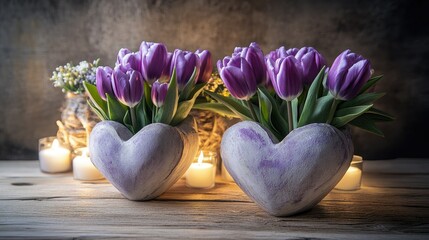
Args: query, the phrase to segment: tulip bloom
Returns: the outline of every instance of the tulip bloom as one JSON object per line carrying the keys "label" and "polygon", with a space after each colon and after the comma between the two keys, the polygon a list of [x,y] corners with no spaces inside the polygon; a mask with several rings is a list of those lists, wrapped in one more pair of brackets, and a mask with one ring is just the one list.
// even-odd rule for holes
{"label": "tulip bloom", "polygon": [[264,83],[266,79],[266,67],[264,57],[264,55],[257,43],[253,42],[248,46],[250,47],[236,47],[232,56],[238,56],[242,57],[251,65],[253,73],[255,77],[255,79],[258,85]]}
{"label": "tulip bloom", "polygon": [[131,51],[126,48],[121,48],[118,53],[117,57],[117,61],[116,63],[117,65],[122,63],[122,60],[125,56],[126,55],[133,52],[131,52]]}
{"label": "tulip bloom", "polygon": [[252,67],[246,60],[245,58],[238,56],[231,57],[225,57],[222,62],[220,59],[217,64],[220,75],[225,85],[233,97],[242,100],[248,100],[256,93],[257,89],[257,84]]}
{"label": "tulip bloom", "polygon": [[103,100],[106,100],[106,94],[109,94],[109,96],[114,97],[114,92],[113,92],[111,76],[112,74],[112,70],[111,68],[106,66],[107,67],[98,67],[96,71],[96,85],[98,92],[100,96]]}
{"label": "tulip bloom", "polygon": [[208,50],[202,50],[204,51],[198,50],[194,53],[197,54],[199,57],[200,67],[200,71],[196,81],[198,83],[206,83],[210,79],[213,69],[212,63],[211,54]]}
{"label": "tulip bloom", "polygon": [[198,55],[188,51],[183,51],[179,49],[176,49],[173,54],[172,59],[172,63],[170,67],[170,72],[172,73],[174,68],[176,68],[176,72],[177,82],[179,89],[183,89],[190,79],[195,68],[196,68],[196,76],[200,75],[199,74],[200,63]]}
{"label": "tulip bloom", "polygon": [[301,62],[301,64],[303,71],[303,83],[308,86],[309,85],[313,82],[315,78],[320,71],[326,64],[324,57],[315,49],[311,47],[304,47],[298,50],[295,55],[294,53],[295,58]]}
{"label": "tulip bloom", "polygon": [[112,80],[112,85],[113,91],[117,99],[123,104],[129,106],[127,107],[133,108],[139,103],[142,98],[143,94],[143,80],[141,74],[137,71],[132,70],[125,72],[123,72],[116,68],[113,72],[112,76],[113,82]]}
{"label": "tulip bloom", "polygon": [[357,96],[359,92],[363,86],[368,80],[371,74],[371,68],[369,60],[365,59],[360,55],[353,53],[349,50],[346,50],[337,57],[334,62],[328,73],[327,83],[327,87],[331,93],[336,99],[341,100],[349,100]]}
{"label": "tulip bloom", "polygon": [[293,56],[289,56],[285,58],[278,58],[275,62],[271,59],[267,59],[267,69],[273,86],[275,91],[279,97],[287,101],[291,101],[302,93],[303,87],[302,81],[303,77],[302,68],[298,60]]}
{"label": "tulip bloom", "polygon": [[141,72],[144,80],[151,84],[155,81],[161,77],[163,71],[167,64],[167,60],[168,56],[166,46],[160,43],[142,42],[140,47],[141,59]]}
{"label": "tulip bloom", "polygon": [[152,86],[151,93],[151,97],[153,104],[157,107],[161,107],[164,103],[167,93],[169,84],[167,83],[160,83],[159,81],[155,81]]}
{"label": "tulip bloom", "polygon": [[287,49],[283,46],[275,50],[270,52],[270,53],[265,56],[265,59],[270,59],[274,61],[275,61],[279,58],[284,58],[288,56],[295,56],[295,55],[298,51],[298,49],[296,48]]}
{"label": "tulip bloom", "polygon": [[138,52],[134,53],[125,48],[121,48],[118,53],[116,65],[115,67],[119,67],[121,71],[125,72],[131,69],[137,71],[141,72],[141,59],[140,52]]}

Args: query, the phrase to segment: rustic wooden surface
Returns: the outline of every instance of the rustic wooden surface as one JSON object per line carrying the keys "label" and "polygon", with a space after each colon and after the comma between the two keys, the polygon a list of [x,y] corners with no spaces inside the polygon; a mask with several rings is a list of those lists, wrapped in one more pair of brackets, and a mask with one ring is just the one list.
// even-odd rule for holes
{"label": "rustic wooden surface", "polygon": [[107,181],[89,182],[74,181],[70,173],[51,175],[39,172],[38,161],[0,161],[0,239],[27,238],[33,239],[60,238],[75,238],[80,239],[91,238],[142,238],[155,239],[166,238],[229,239],[248,238],[271,239],[304,239],[308,238],[329,239],[429,239],[429,159],[396,159],[364,163],[364,171],[363,186],[361,190],[349,192],[334,190],[317,206],[308,212],[293,217],[281,218],[270,216],[261,210],[245,196],[235,184],[219,181],[214,189],[206,190],[198,190],[186,188],[182,179],[166,193],[156,200],[145,202],[134,202],[126,200]]}

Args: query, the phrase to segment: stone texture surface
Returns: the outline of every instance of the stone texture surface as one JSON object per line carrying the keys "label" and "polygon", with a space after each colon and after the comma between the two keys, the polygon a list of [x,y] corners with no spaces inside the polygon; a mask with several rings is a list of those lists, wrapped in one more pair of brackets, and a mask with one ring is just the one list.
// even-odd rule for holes
{"label": "stone texture surface", "polygon": [[113,185],[127,198],[131,200],[149,200],[157,197],[163,193],[182,177],[191,164],[198,150],[198,137],[196,123],[193,117],[189,116],[180,124],[176,127],[172,127],[168,125],[159,123],[152,124],[145,127],[134,135],[122,124],[112,121],[102,121],[95,126],[90,136],[89,150],[91,153],[91,160],[94,164],[106,178]]}
{"label": "stone texture surface", "polygon": [[249,121],[243,121],[229,128],[224,134],[221,145],[221,155],[226,168],[240,188],[256,203],[263,209],[272,215],[279,216],[288,216],[303,212],[315,206],[328,194],[341,179],[350,165],[353,153],[353,144],[348,132],[344,133],[328,124],[310,124],[291,131],[287,137],[280,142],[273,138],[257,123]]}
{"label": "stone texture surface", "polygon": [[211,50],[215,59],[228,55],[236,45],[247,45],[252,41],[258,41],[265,52],[282,45],[290,47],[315,46],[326,58],[330,64],[343,49],[349,48],[370,58],[377,74],[385,74],[385,79],[377,89],[389,93],[377,105],[398,117],[394,123],[385,124],[380,128],[387,134],[385,139],[355,131],[354,138],[356,153],[368,158],[417,157],[429,156],[425,149],[429,142],[426,136],[429,128],[423,116],[429,112],[428,84],[429,66],[424,59],[429,51],[428,19],[426,15],[428,3],[424,1],[339,1],[292,1],[274,0],[264,1],[252,0],[242,1],[212,0],[170,1],[88,1],[55,1],[1,0],[0,5],[0,115],[1,119],[0,134],[0,159],[33,159],[37,157],[37,141],[40,137],[56,134],[55,121],[60,118],[59,109],[64,97],[59,89],[54,89],[48,79],[56,66],[64,64],[69,61],[77,62],[83,59],[91,60],[100,57],[103,64],[112,65],[118,50],[124,46],[136,51],[142,40],[165,42],[170,50],[177,48],[195,50],[199,47]]}

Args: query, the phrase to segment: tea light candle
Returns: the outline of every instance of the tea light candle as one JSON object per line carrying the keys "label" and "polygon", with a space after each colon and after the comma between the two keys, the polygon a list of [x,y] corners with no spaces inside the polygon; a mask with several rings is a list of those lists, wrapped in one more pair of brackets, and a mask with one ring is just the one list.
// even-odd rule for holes
{"label": "tea light candle", "polygon": [[52,143],[50,148],[43,149],[39,151],[39,155],[40,167],[43,172],[52,173],[66,172],[66,171],[70,170],[71,166],[70,154],[70,150],[67,149],[61,146],[56,138]]}
{"label": "tea light candle", "polygon": [[361,167],[362,163],[362,157],[355,155],[354,155],[350,166],[344,176],[341,180],[336,186],[335,188],[341,190],[356,190],[360,189],[362,175],[362,171]]}
{"label": "tea light candle", "polygon": [[203,153],[201,150],[201,152],[196,163],[192,163],[189,169],[187,170],[186,175],[186,184],[188,187],[199,188],[210,188],[214,186],[215,184],[215,171],[216,171],[215,167],[213,163],[203,162],[204,158],[205,158]]}
{"label": "tea light candle", "polygon": [[83,148],[82,150],[82,154],[80,156],[76,156],[73,160],[73,171],[74,179],[79,180],[99,180],[104,178],[103,176],[93,164],[88,156],[88,152],[87,148]]}

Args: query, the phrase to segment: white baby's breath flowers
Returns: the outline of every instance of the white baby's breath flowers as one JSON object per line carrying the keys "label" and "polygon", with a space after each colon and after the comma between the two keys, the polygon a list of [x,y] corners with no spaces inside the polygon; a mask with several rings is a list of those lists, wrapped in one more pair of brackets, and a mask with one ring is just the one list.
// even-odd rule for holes
{"label": "white baby's breath flowers", "polygon": [[95,76],[97,67],[99,63],[99,58],[91,63],[86,61],[82,61],[77,65],[75,66],[71,63],[67,63],[66,65],[57,67],[55,71],[54,71],[50,80],[53,81],[54,88],[55,87],[63,88],[62,89],[63,92],[71,92],[77,94],[83,93],[85,90],[83,84],[84,81],[88,82],[95,85]]}

